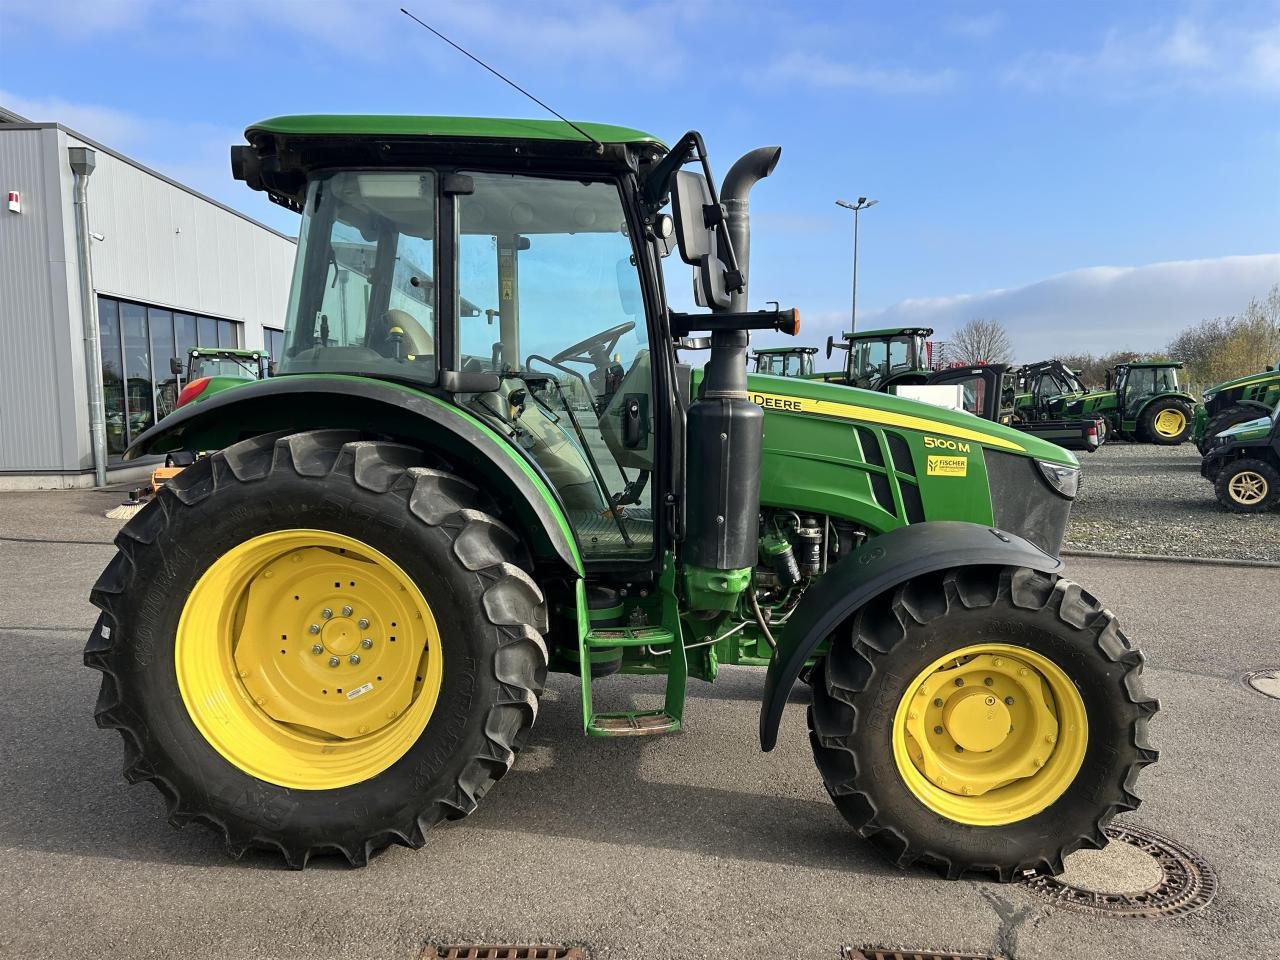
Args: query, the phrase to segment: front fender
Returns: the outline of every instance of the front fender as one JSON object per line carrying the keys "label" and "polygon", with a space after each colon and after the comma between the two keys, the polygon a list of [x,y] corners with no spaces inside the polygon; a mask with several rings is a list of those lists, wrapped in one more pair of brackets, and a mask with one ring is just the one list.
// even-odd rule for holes
{"label": "front fender", "polygon": [[806,661],[831,632],[873,598],[915,577],[951,568],[984,565],[1028,567],[1047,574],[1061,570],[1062,562],[1022,538],[990,527],[959,521],[931,521],[897,528],[875,537],[834,567],[808,589],[788,622],[768,669],[760,716],[760,741],[763,751],[774,749],[779,723],[790,691]]}
{"label": "front fender", "polygon": [[372,378],[331,375],[293,375],[246,383],[179,409],[142,434],[126,450],[123,460],[181,450],[215,450],[252,436],[276,431],[344,428],[371,432],[436,449],[485,487],[498,503],[510,505],[520,520],[535,556],[556,557],[580,577],[584,571],[576,540],[557,493],[534,465],[492,428],[454,404],[406,386]]}

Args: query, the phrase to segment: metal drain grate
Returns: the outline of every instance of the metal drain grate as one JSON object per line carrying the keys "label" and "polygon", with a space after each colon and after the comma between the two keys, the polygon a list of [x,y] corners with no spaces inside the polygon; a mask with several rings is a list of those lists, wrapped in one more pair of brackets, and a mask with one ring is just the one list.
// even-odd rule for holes
{"label": "metal drain grate", "polygon": [[543,945],[453,944],[455,945],[434,945],[426,947],[419,960],[589,960],[588,954],[581,947]]}
{"label": "metal drain grate", "polygon": [[879,947],[865,947],[859,948],[846,946],[841,948],[841,960],[1007,960],[1002,956],[990,954],[977,954],[960,952],[895,949]]}
{"label": "metal drain grate", "polygon": [[1162,872],[1162,880],[1149,889],[1125,893],[1102,893],[1070,886],[1047,874],[1035,874],[1021,881],[1036,892],[1060,906],[1085,912],[1140,918],[1156,918],[1183,915],[1205,907],[1216,894],[1217,876],[1203,858],[1167,837],[1132,825],[1118,826],[1113,824],[1104,830],[1112,842],[1126,843],[1139,848],[1156,860]]}

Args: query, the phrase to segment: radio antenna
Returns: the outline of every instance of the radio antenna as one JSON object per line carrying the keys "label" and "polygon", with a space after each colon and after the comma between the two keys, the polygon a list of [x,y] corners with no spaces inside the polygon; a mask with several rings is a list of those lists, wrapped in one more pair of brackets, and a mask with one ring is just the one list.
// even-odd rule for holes
{"label": "radio antenna", "polygon": [[400,8],[401,12],[443,41],[491,73],[568,125],[596,146],[596,153],[603,153],[604,144],[575,123],[486,63],[404,8]]}

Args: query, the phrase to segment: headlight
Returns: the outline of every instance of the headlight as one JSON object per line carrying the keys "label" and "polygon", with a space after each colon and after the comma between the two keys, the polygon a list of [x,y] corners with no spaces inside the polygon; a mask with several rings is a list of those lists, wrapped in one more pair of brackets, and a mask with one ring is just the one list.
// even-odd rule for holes
{"label": "headlight", "polygon": [[1075,500],[1078,491],[1081,471],[1078,467],[1073,467],[1050,462],[1037,460],[1036,463],[1045,479],[1056,492],[1067,499]]}

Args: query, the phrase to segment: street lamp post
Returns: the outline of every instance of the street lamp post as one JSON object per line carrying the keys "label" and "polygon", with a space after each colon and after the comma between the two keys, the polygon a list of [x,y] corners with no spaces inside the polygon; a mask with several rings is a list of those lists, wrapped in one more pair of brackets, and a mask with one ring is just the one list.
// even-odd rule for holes
{"label": "street lamp post", "polygon": [[859,215],[861,211],[877,204],[878,200],[860,196],[855,204],[844,200],[836,200],[837,205],[852,211],[854,215],[854,229],[853,252],[851,311],[851,321],[850,332],[856,332],[856,303],[858,260],[858,235]]}

